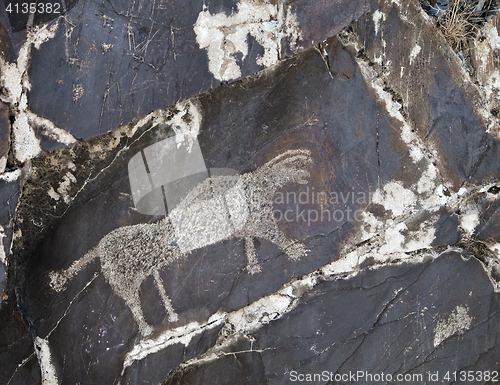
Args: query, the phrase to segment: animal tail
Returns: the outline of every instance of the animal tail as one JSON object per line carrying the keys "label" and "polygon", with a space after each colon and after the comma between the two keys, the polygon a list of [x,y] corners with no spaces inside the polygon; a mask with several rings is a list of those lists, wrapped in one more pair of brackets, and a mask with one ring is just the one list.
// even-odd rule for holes
{"label": "animal tail", "polygon": [[87,252],[83,257],[73,262],[69,268],[63,270],[55,271],[49,273],[50,283],[49,283],[52,289],[57,292],[61,292],[66,286],[69,280],[71,279],[83,269],[97,257],[98,257],[98,252],[97,247]]}
{"label": "animal tail", "polygon": [[299,164],[303,166],[309,166],[311,162],[311,157],[310,159],[311,152],[310,150],[299,149],[295,150],[289,150],[277,156],[273,159],[266,163],[263,167],[270,168],[275,166],[284,167],[291,164]]}

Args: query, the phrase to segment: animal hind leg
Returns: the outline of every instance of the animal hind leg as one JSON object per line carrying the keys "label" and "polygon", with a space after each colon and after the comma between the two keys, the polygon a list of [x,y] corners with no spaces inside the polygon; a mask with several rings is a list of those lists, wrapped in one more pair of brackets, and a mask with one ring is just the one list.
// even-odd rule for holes
{"label": "animal hind leg", "polygon": [[[145,321],[144,315],[142,311],[139,294],[139,290],[131,289],[127,294],[129,295],[123,297],[126,303],[129,307],[138,325],[140,333],[144,336],[148,336],[153,332],[153,328]],[[115,292],[119,293],[118,291]]]}
{"label": "animal hind leg", "polygon": [[256,253],[254,243],[253,237],[251,236],[250,236],[245,238],[245,248],[247,259],[247,267],[248,271],[252,274],[256,273],[261,272],[261,268],[256,257]]}
{"label": "animal hind leg", "polygon": [[173,307],[169,298],[166,294],[165,289],[158,270],[157,270],[153,273],[155,281],[163,301],[165,307],[169,317],[169,321],[173,322],[178,321],[178,316],[176,312],[174,311]]}

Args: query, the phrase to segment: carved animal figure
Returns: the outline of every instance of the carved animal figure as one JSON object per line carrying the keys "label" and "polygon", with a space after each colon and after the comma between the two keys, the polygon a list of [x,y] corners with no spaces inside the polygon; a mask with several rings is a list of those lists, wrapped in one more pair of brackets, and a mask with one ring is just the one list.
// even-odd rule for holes
{"label": "carved animal figure", "polygon": [[208,245],[234,237],[243,238],[248,262],[247,268],[252,274],[261,270],[255,255],[253,237],[270,240],[293,260],[305,255],[307,251],[304,245],[288,238],[278,227],[273,214],[273,198],[277,190],[290,183],[306,184],[309,173],[305,168],[311,164],[310,150],[290,150],[276,157],[256,170],[242,175],[230,176],[216,176],[208,178],[188,193],[181,203],[172,210],[167,217],[155,223],[121,227],[112,231],[103,237],[97,246],[89,251],[67,269],[49,273],[51,287],[58,292],[63,290],[69,280],[96,258],[100,258],[102,272],[114,291],[123,298],[131,310],[143,336],[150,335],[154,329],[145,321],[140,302],[140,286],[148,276],[152,274],[171,322],[177,321],[178,317],[165,290],[159,273],[160,269],[170,264],[178,258],[185,257],[192,251]]}

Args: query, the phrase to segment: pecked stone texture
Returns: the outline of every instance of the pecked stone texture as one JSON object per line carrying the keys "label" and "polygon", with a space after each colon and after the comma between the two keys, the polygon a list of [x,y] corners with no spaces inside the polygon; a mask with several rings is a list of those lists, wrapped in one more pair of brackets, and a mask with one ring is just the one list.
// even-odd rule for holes
{"label": "pecked stone texture", "polygon": [[[499,257],[498,210],[499,188],[496,119],[482,110],[483,94],[459,67],[460,63],[415,1],[393,2],[331,2],[331,9],[294,2],[286,3],[304,26],[307,13],[314,15],[298,41],[304,50],[264,70],[250,63],[265,51],[249,52],[239,80],[230,83],[195,80],[211,73],[206,71],[177,84],[174,99],[152,97],[148,92],[166,92],[152,77],[167,71],[170,51],[161,50],[160,43],[178,41],[175,28],[154,23],[150,50],[135,58],[136,73],[116,66],[130,42],[122,37],[140,37],[143,20],[136,16],[153,9],[129,9],[114,3],[79,3],[67,14],[70,48],[78,28],[82,37],[57,74],[46,63],[64,56],[65,31],[60,24],[55,35],[32,52],[30,108],[78,137],[89,139],[44,154],[26,162],[9,184],[16,206],[12,248],[7,260],[8,282],[0,310],[5,330],[0,351],[6,383],[89,384],[286,384],[299,375],[329,372],[313,383],[376,383],[372,380],[341,378],[353,372],[414,376],[398,383],[430,383],[429,374],[438,373],[437,383],[451,383],[444,375],[458,370],[499,371],[498,323]],[[140,151],[148,181],[159,177],[148,148],[159,143],[175,143],[176,150],[188,145],[190,154],[201,153],[210,177],[184,196],[167,217],[142,214],[136,205],[129,162]],[[193,50],[210,67],[193,34],[176,59],[184,69]],[[234,17],[242,3],[209,3],[208,13]],[[137,100],[130,89],[107,87],[122,78],[122,70],[137,81]],[[201,6],[193,13],[183,4],[170,22],[196,22]],[[42,104],[60,100],[57,113],[52,116],[42,114]],[[185,167],[167,157],[163,172]],[[179,233],[179,220],[190,235],[187,240]],[[3,211],[6,223],[11,227],[12,211]],[[402,41],[415,38],[420,50]],[[42,103],[42,92],[55,96]],[[339,10],[337,18],[329,25],[328,18]],[[153,18],[166,14],[159,6]],[[167,105],[213,87],[210,91]],[[202,223],[204,231],[191,231]],[[66,89],[60,97],[57,84]]]}

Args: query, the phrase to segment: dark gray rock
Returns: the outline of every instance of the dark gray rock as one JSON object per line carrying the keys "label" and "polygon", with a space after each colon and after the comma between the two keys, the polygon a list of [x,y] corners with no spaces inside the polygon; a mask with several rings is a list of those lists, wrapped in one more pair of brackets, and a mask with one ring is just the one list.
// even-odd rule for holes
{"label": "dark gray rock", "polygon": [[437,162],[448,186],[456,190],[466,182],[479,184],[487,178],[495,178],[499,173],[498,164],[493,160],[499,155],[498,142],[485,132],[491,122],[485,117],[483,104],[477,86],[469,80],[469,76],[459,59],[450,48],[442,34],[436,32],[435,21],[424,13],[418,2],[406,2],[400,10],[393,2],[381,2],[376,13],[366,15],[352,25],[352,29],[361,42],[367,58],[379,74],[383,75],[396,100],[401,104],[402,111],[409,119],[411,126],[423,141],[439,155]]}
{"label": "dark gray rock", "polygon": [[[15,210],[20,193],[20,183],[18,173],[14,172],[10,173],[4,174],[0,180],[0,200],[1,204],[0,209],[0,231],[1,237],[0,248],[0,293],[3,293],[6,283],[6,265],[10,251],[13,233],[13,225],[15,213]],[[0,303],[6,299],[2,297]]]}
{"label": "dark gray rock", "polygon": [[[475,368],[478,359],[484,355],[490,358],[489,366],[482,366],[483,370],[491,369],[496,363],[490,351],[495,345],[494,340],[482,338],[489,328],[494,328],[498,321],[498,293],[494,294],[489,280],[483,273],[481,263],[474,259],[464,260],[458,253],[445,253],[434,261],[418,265],[401,264],[365,270],[347,282],[341,280],[322,283],[302,298],[298,306],[284,317],[265,326],[251,335],[251,348],[235,344],[217,359],[207,359],[172,372],[163,384],[199,384],[214,369],[212,383],[234,383],[246,377],[238,372],[250,354],[255,355],[254,361],[264,363],[246,368],[248,377],[261,379],[258,383],[281,384],[290,382],[308,374],[318,376],[314,383],[377,383],[384,372],[384,384],[392,377],[396,383],[429,383],[429,374],[440,373],[440,380],[435,383],[451,383],[443,378],[448,373]],[[447,330],[450,340],[444,345],[437,330]],[[464,334],[456,322],[470,323],[471,331]],[[224,371],[214,371],[222,361],[227,365]],[[406,381],[396,381],[398,374],[406,377]],[[484,302],[483,296],[490,298]]]}
{"label": "dark gray rock", "polygon": [[[2,370],[0,373],[0,383],[20,385],[32,383],[33,384],[41,383],[41,377],[40,368],[34,350],[32,337],[28,332],[22,318],[16,303],[14,293],[10,292],[8,295],[4,290],[2,296],[4,297],[0,303],[0,323],[2,326],[0,329],[0,360],[2,363]],[[9,300],[4,300],[6,296]]]}
{"label": "dark gray rock", "polygon": [[4,58],[6,60],[13,60],[15,56],[14,49],[14,48],[10,39],[8,32],[2,24],[0,22],[0,56]]}
{"label": "dark gray rock", "polygon": [[[119,0],[100,4],[93,2],[79,2],[61,20],[56,36],[34,53],[30,71],[30,78],[33,85],[28,99],[33,112],[48,119],[77,137],[86,139],[108,131],[159,108],[164,108],[174,103],[218,86],[222,82],[209,68],[207,49],[200,49],[194,28],[205,4],[199,0],[187,2],[168,1],[152,10],[150,3],[131,4]],[[279,16],[295,15],[299,26],[296,33],[288,32],[294,30],[293,22],[277,28],[283,28],[282,51],[274,54],[283,58],[301,50],[309,48],[337,33],[352,21],[373,8],[376,2],[361,2],[337,1],[317,5],[271,1],[272,7],[276,7],[269,19],[271,23],[276,23]],[[230,54],[241,71],[239,76],[222,77],[222,81],[243,77],[257,72],[263,68],[258,59],[264,55],[263,43],[249,33],[245,43],[249,53],[237,52]],[[238,14],[238,2],[217,1],[208,3],[206,11],[212,15],[221,14],[231,18]],[[255,13],[266,6],[262,3],[256,3]]]}
{"label": "dark gray rock", "polygon": [[[313,383],[361,383],[348,375],[358,370],[371,375],[391,375],[396,383],[410,383],[402,375],[413,376],[414,383],[431,383],[430,375],[439,374],[436,383],[450,383],[445,374],[463,370],[499,370],[497,337],[499,281],[500,277],[498,221],[499,192],[496,120],[483,110],[482,95],[417,2],[331,2],[327,5],[286,2],[285,11],[295,15],[302,28],[302,51],[262,71],[257,59],[266,53],[257,33],[248,38],[249,55],[235,54],[243,78],[226,85],[221,72],[210,72],[206,51],[198,47],[193,27],[202,9],[202,2],[168,3],[153,9],[149,3],[78,3],[61,22],[55,36],[32,53],[30,108],[83,140],[65,149],[41,143],[48,152],[25,163],[21,178],[0,190],[0,198],[16,197],[13,250],[9,258],[6,297],[0,310],[6,321],[20,315],[25,326],[15,323],[6,338],[6,377],[25,382],[38,361],[45,382],[121,384],[285,384],[302,375],[321,374]],[[188,155],[201,155],[209,177],[180,198],[167,217],[141,214],[136,197],[153,192],[168,201],[168,183],[153,184],[161,176],[191,171],[168,152],[189,146]],[[234,1],[210,2],[207,12],[233,17],[240,9]],[[161,142],[173,145],[166,153],[150,150]],[[0,211],[4,224],[12,220],[12,209]],[[294,48],[291,39],[279,54],[290,54]],[[131,159],[141,158],[133,172],[129,170]]]}

